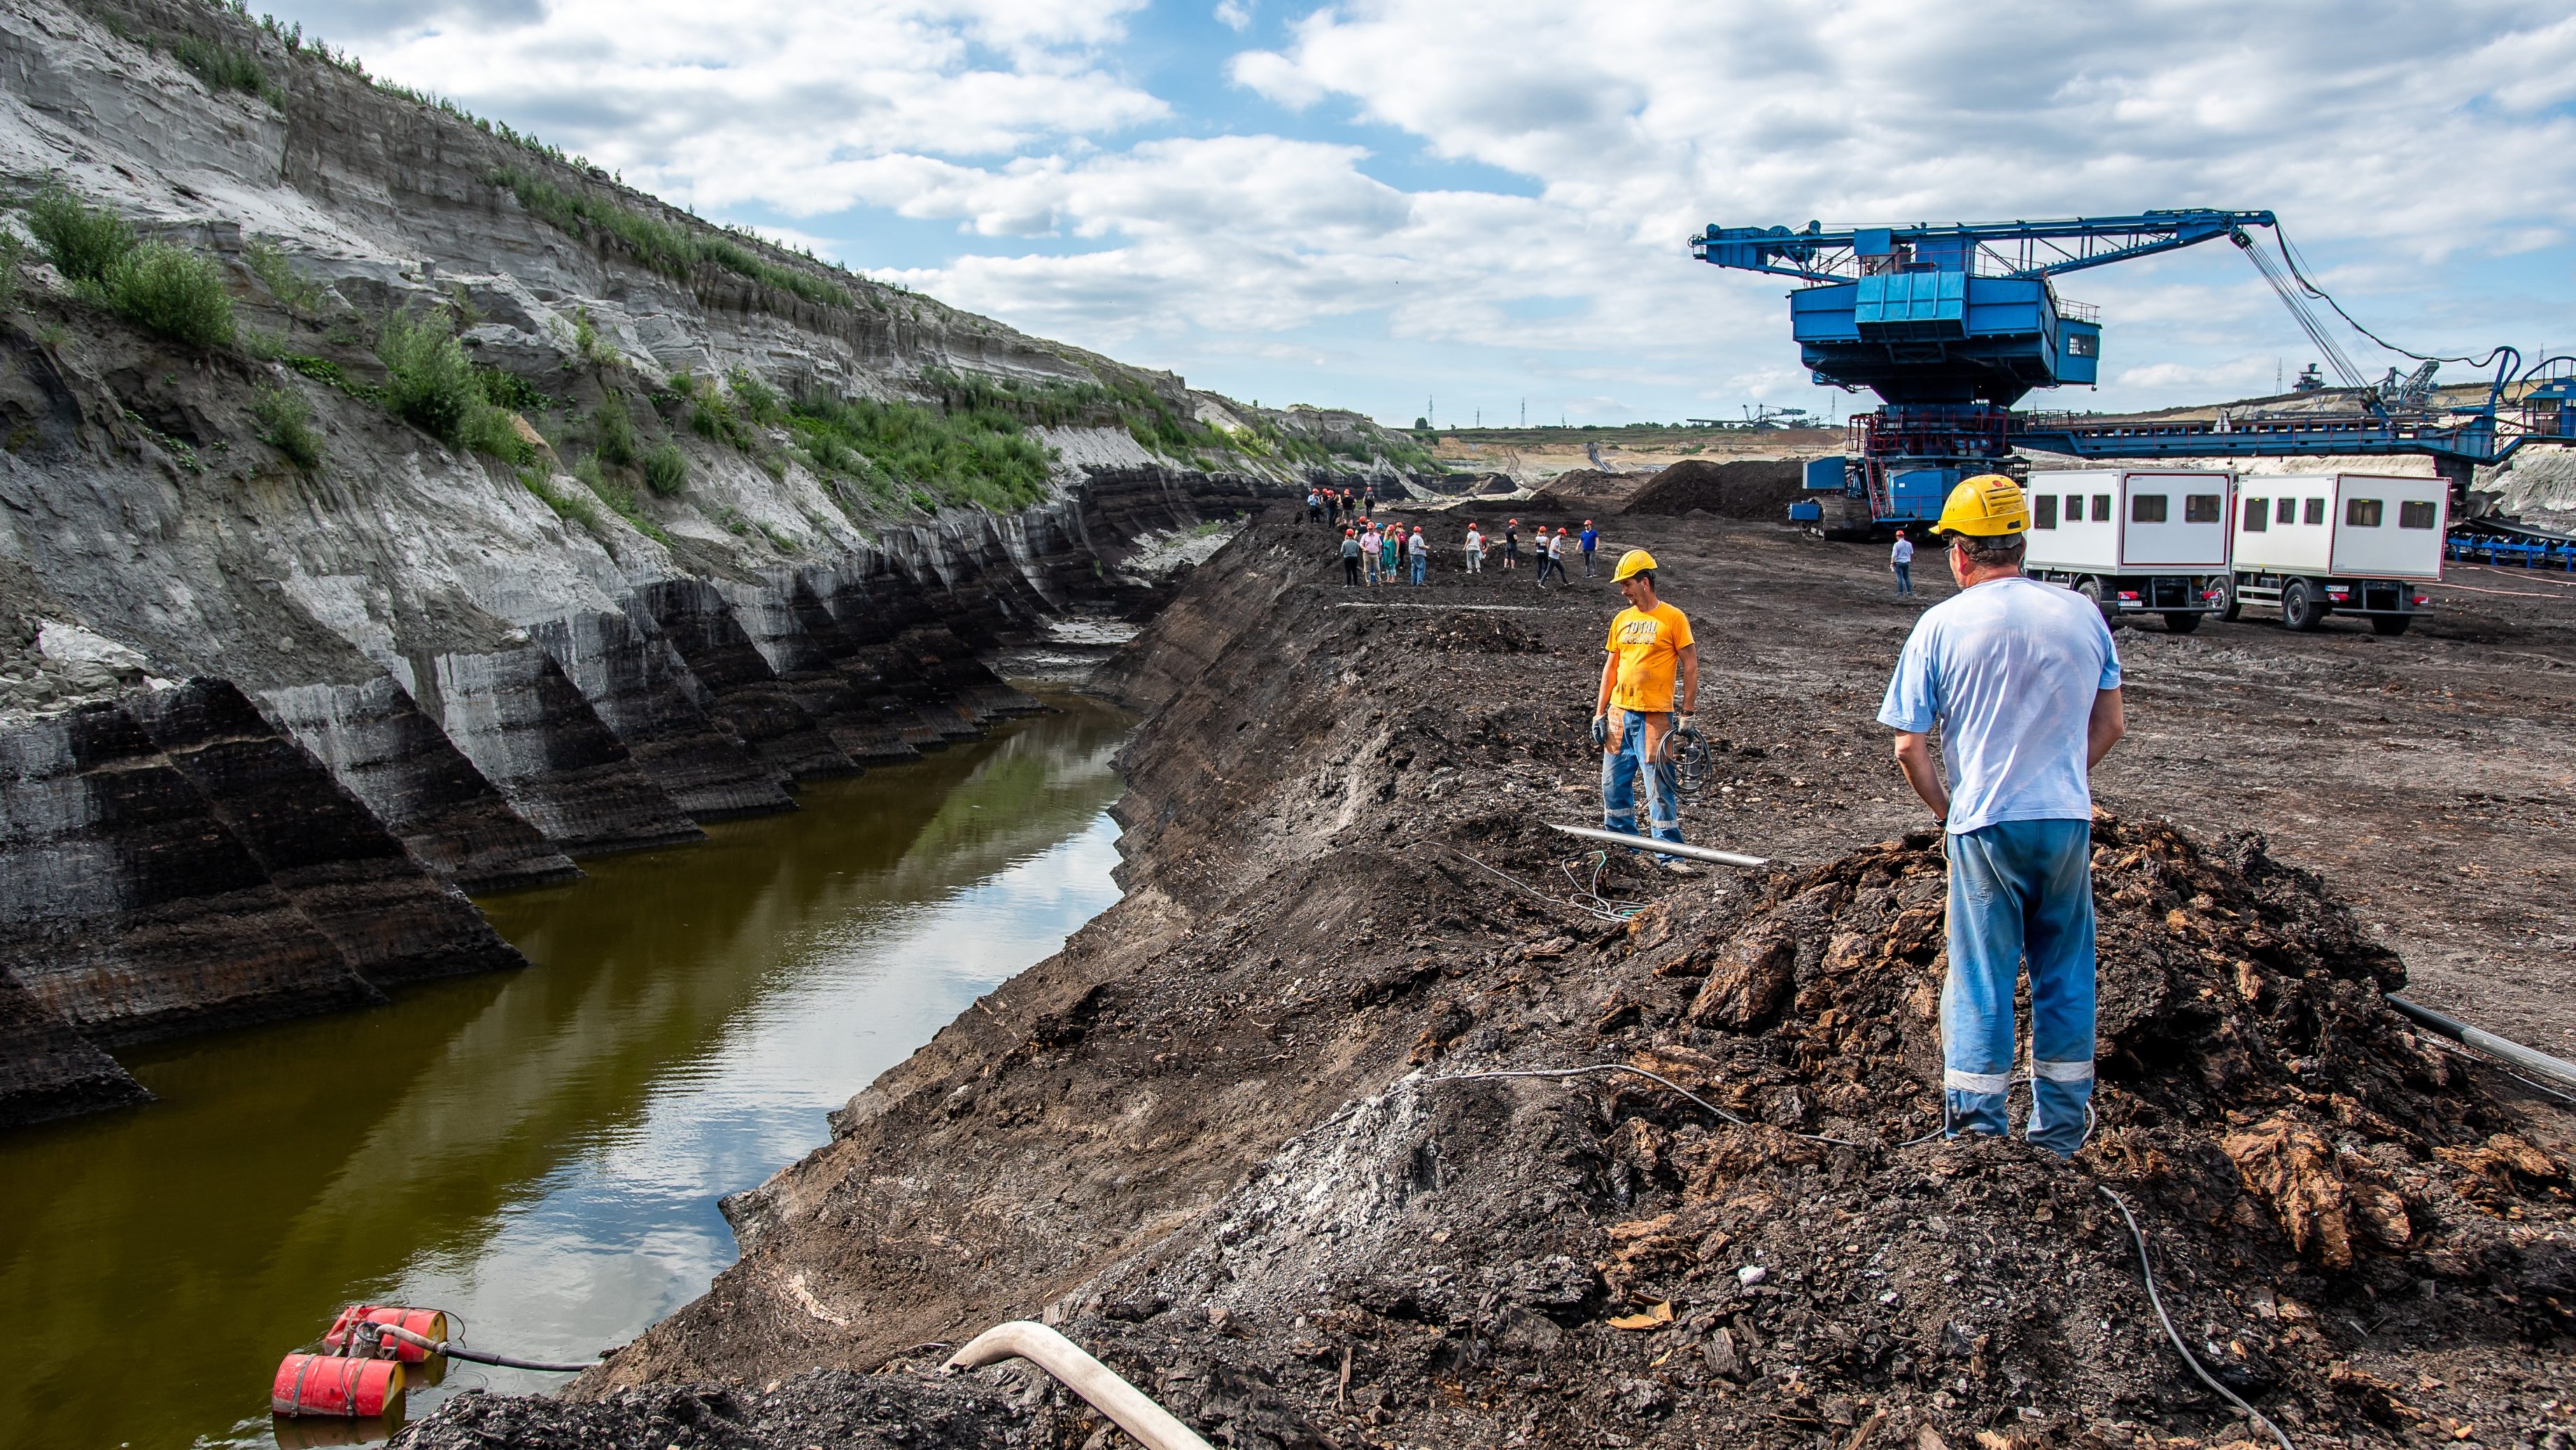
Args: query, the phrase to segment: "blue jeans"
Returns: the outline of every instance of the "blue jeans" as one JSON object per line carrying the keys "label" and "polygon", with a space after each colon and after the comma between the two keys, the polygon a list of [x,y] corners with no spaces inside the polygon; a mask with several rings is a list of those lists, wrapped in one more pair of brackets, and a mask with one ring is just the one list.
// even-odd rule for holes
{"label": "blue jeans", "polygon": [[2096,994],[2095,920],[2090,875],[2089,820],[2010,821],[1948,837],[1948,969],[1941,1000],[1945,1107],[1950,1131],[2007,1134],[2006,1098],[2015,1052],[2015,987],[2026,957],[2031,986],[2034,1101],[2027,1129],[2030,1142],[2069,1157],[2086,1137],[2086,1105],[2093,1089]]}
{"label": "blue jeans", "polygon": [[1900,595],[1911,595],[1913,591],[1910,575],[1910,562],[1892,564],[1896,582],[1896,592]]}
{"label": "blue jeans", "polygon": [[1678,821],[1677,781],[1675,767],[1669,760],[1649,763],[1644,756],[1645,716],[1639,712],[1614,710],[1614,718],[1622,722],[1615,750],[1602,756],[1601,779],[1605,829],[1637,835],[1636,802],[1637,787],[1642,775],[1649,827],[1654,838],[1678,844],[1683,840]]}
{"label": "blue jeans", "polygon": [[1414,585],[1421,585],[1425,583],[1427,564],[1427,555],[1411,555],[1410,582]]}

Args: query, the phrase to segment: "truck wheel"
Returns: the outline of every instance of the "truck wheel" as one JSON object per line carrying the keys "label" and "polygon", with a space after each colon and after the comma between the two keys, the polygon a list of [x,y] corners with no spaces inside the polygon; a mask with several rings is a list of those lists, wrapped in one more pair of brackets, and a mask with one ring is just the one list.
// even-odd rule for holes
{"label": "truck wheel", "polygon": [[2375,634],[2392,637],[2405,634],[2411,622],[2411,615],[2383,615],[2370,616],[2370,624]]}
{"label": "truck wheel", "polygon": [[2093,604],[2102,615],[2108,628],[2115,631],[2121,628],[2123,621],[2117,612],[2105,606],[2102,586],[2097,579],[2085,578],[2078,581],[2074,591]]}
{"label": "truck wheel", "polygon": [[2319,628],[2327,612],[2326,606],[2317,598],[2317,588],[2307,580],[2290,580],[2283,589],[2280,601],[2284,626],[2295,632],[2313,632]]}
{"label": "truck wheel", "polygon": [[2242,607],[2234,580],[2232,576],[2221,581],[2222,601],[2218,616],[2225,622],[2236,622],[2240,616]]}
{"label": "truck wheel", "polygon": [[2190,634],[2199,628],[2204,616],[2193,612],[2168,612],[2164,614],[2167,633],[2174,635]]}

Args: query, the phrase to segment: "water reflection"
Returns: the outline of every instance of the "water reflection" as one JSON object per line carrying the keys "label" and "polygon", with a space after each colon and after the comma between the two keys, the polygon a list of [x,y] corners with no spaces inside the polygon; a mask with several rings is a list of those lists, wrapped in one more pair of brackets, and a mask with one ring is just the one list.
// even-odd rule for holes
{"label": "water reflection", "polygon": [[[279,1353],[318,1334],[341,1301],[435,1304],[461,1313],[471,1342],[543,1359],[579,1359],[634,1333],[698,1292],[733,1253],[715,1198],[756,1183],[827,1136],[821,1115],[1115,898],[1110,757],[1126,722],[1100,706],[1068,697],[1064,709],[914,764],[808,788],[795,816],[714,826],[706,845],[588,862],[589,881],[485,901],[493,923],[539,966],[516,976],[437,984],[404,993],[391,1008],[220,1037],[127,1058],[160,1105],[0,1140],[0,1400],[0,1442],[159,1446],[269,1439],[263,1396]],[[557,1380],[462,1364],[410,1397],[414,1416],[461,1387],[542,1388]]]}

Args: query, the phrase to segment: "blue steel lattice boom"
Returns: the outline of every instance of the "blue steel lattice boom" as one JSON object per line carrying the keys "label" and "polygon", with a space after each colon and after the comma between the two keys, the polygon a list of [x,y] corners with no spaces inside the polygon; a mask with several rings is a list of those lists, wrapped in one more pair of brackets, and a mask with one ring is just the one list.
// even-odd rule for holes
{"label": "blue steel lattice boom", "polygon": [[1792,334],[1816,383],[1875,391],[1885,406],[1851,419],[1851,453],[1838,480],[1826,460],[1811,468],[1809,487],[1844,495],[1843,528],[1930,520],[1954,483],[1973,473],[2008,468],[2016,446],[2092,458],[2428,453],[2461,495],[2476,465],[2501,462],[2524,440],[2576,441],[2576,407],[2535,406],[2564,380],[2526,398],[2525,415],[2511,432],[2499,431],[2498,406],[2519,355],[2500,348],[2497,377],[2483,408],[2395,411],[2371,388],[2358,389],[2361,412],[2345,417],[2140,424],[2012,414],[2010,407],[2033,389],[2097,382],[2102,330],[2094,310],[2058,297],[2053,277],[2226,237],[2249,254],[2340,370],[2348,368],[2272,261],[2256,250],[2247,228],[2279,229],[2269,211],[2185,209],[2125,216],[1971,225],[1807,229],[1710,227],[1690,242],[1695,256],[1714,265],[1796,278],[1812,285],[1790,292]]}

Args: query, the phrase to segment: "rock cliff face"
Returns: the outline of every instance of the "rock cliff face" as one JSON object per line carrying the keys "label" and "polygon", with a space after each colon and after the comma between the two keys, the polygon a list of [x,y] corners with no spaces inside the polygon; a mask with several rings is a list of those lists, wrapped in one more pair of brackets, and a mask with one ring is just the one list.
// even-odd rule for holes
{"label": "rock cliff face", "polygon": [[[1403,441],[1347,414],[1256,410],[712,228],[497,129],[408,97],[214,5],[138,0],[88,7],[13,0],[0,20],[0,223],[27,246],[0,307],[0,904],[0,1091],[24,1118],[141,1094],[82,1046],[379,1000],[382,986],[520,963],[456,894],[569,878],[575,855],[695,840],[701,822],[791,808],[798,782],[916,755],[1032,704],[978,657],[1068,611],[1142,616],[1168,594],[1149,547],[1335,473],[1404,488]],[[234,340],[188,343],[60,268],[31,219],[50,190],[214,265],[234,308]],[[392,341],[408,330],[447,352],[469,408],[503,426],[441,442]],[[933,465],[825,437],[812,419],[832,409],[882,409],[955,445]],[[214,88],[172,58],[179,39],[228,49],[265,77],[264,92]],[[955,419],[1018,409],[1026,426],[970,436]]]}

